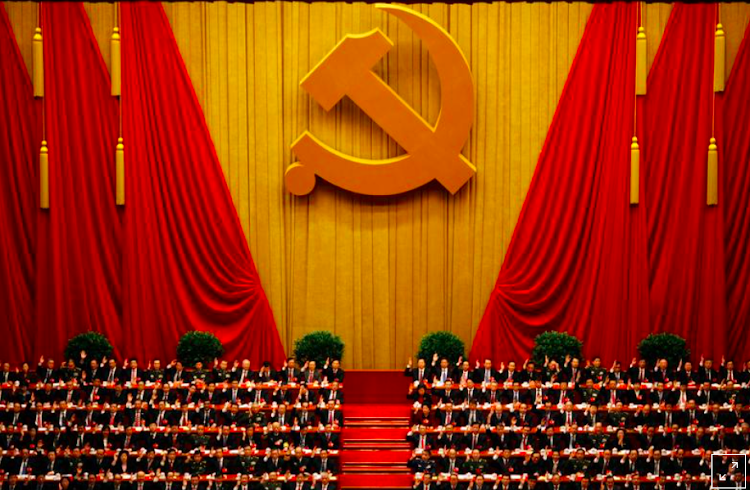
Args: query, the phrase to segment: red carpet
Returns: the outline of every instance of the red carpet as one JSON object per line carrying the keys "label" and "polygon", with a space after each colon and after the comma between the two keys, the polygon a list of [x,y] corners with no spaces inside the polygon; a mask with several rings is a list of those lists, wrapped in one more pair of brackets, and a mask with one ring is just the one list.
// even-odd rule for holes
{"label": "red carpet", "polygon": [[[360,404],[348,403],[348,399],[345,408],[345,413],[348,418],[366,417],[369,418],[410,418],[410,407],[403,402],[396,404]],[[349,396],[348,387],[347,388],[346,396]]]}
{"label": "red carpet", "polygon": [[408,391],[409,379],[403,375],[403,371],[391,370],[351,370],[346,372],[345,385],[347,403],[364,404],[402,404],[407,401],[406,396]]}
{"label": "red carpet", "polygon": [[340,457],[342,472],[339,485],[343,489],[380,489],[385,488],[408,489],[412,487],[413,477],[406,465],[411,454],[410,446],[404,440],[409,429],[410,405],[406,397],[408,381],[400,371],[348,371],[346,377],[346,402],[344,410],[345,426],[342,433],[343,446]]}
{"label": "red carpet", "polygon": [[358,451],[343,451],[339,459],[342,464],[350,463],[354,463],[376,465],[386,463],[401,463],[406,464],[410,458],[411,450],[360,450]]}
{"label": "red carpet", "polygon": [[342,489],[350,488],[365,489],[398,488],[408,489],[412,488],[413,478],[412,474],[402,475],[389,475],[376,473],[370,474],[359,474],[355,475],[349,474],[344,474],[340,476],[339,480]]}
{"label": "red carpet", "polygon": [[342,436],[345,441],[378,440],[397,441],[404,441],[409,427],[391,428],[372,427],[368,428],[365,427],[359,428],[344,427],[342,431]]}

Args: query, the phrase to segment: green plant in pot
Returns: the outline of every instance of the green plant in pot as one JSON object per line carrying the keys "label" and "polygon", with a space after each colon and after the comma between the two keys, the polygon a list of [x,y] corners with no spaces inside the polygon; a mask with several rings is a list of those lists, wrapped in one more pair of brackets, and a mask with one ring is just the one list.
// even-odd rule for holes
{"label": "green plant in pot", "polygon": [[440,358],[446,358],[450,363],[455,364],[461,356],[463,358],[465,346],[463,341],[453,333],[444,331],[439,331],[426,334],[421,340],[419,350],[417,356],[425,360],[429,366],[435,353]]}
{"label": "green plant in pot", "polygon": [[328,331],[314,331],[303,336],[295,341],[294,348],[294,353],[297,361],[303,364],[309,361],[315,361],[319,369],[323,367],[327,359],[334,360],[341,360],[344,354],[345,345],[340,337]]}
{"label": "green plant in pot", "polygon": [[79,334],[71,338],[68,342],[64,353],[66,359],[71,359],[77,362],[81,357],[81,353],[84,351],[87,359],[95,359],[99,361],[104,357],[112,357],[113,348],[109,340],[102,334],[98,332],[89,331],[84,333]]}
{"label": "green plant in pot", "polygon": [[183,335],[178,342],[177,351],[177,359],[185,365],[191,367],[195,366],[197,362],[201,362],[207,367],[214,359],[222,356],[224,352],[224,348],[220,341],[213,333],[204,331],[190,331]]}
{"label": "green plant in pot", "polygon": [[654,365],[660,359],[667,359],[669,367],[673,369],[677,367],[681,361],[688,359],[690,352],[685,339],[677,335],[669,333],[658,333],[649,335],[638,344],[638,351],[641,357],[647,361],[650,365]]}
{"label": "green plant in pot", "polygon": [[567,356],[580,358],[583,345],[579,339],[567,333],[554,331],[548,331],[540,334],[534,340],[535,344],[532,353],[532,358],[538,366],[543,366],[546,359],[555,360],[560,364],[564,363]]}

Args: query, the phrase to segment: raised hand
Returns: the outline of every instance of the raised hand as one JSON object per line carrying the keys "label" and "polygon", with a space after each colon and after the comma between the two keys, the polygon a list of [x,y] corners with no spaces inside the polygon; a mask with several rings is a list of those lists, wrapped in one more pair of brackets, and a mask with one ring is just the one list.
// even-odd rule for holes
{"label": "raised hand", "polygon": [[86,359],[87,355],[87,354],[85,350],[81,350],[80,354],[80,358],[82,359]]}

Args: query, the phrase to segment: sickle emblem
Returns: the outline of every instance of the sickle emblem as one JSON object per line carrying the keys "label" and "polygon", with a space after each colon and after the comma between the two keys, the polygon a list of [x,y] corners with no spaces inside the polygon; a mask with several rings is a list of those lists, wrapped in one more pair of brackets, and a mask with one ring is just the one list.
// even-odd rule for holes
{"label": "sickle emblem", "polygon": [[408,153],[398,157],[380,160],[363,159],[344,154],[326,145],[306,131],[291,146],[299,161],[286,169],[285,182],[289,191],[297,195],[306,195],[314,189],[317,175],[339,187],[356,193],[374,195],[394,195],[417,188],[435,179],[454,195],[474,174],[476,169],[460,152],[468,138],[473,119],[474,93],[470,68],[459,47],[445,30],[428,17],[404,7],[387,4],[375,4],[378,8],[398,17],[414,31],[429,50],[441,83],[441,111],[433,128],[371,69],[394,44],[378,29],[359,35],[347,35],[299,84],[328,112],[346,95],[367,113],[369,117],[389,134]]}

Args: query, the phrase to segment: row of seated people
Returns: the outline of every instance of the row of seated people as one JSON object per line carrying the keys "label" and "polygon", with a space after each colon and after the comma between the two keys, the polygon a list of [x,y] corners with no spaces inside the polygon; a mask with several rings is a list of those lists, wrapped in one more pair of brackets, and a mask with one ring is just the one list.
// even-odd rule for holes
{"label": "row of seated people", "polygon": [[750,399],[750,387],[746,384],[740,384],[729,381],[719,384],[713,384],[706,382],[696,385],[676,384],[666,385],[660,382],[647,385],[639,383],[634,384],[612,380],[599,384],[595,383],[590,377],[581,384],[574,385],[564,381],[557,383],[547,383],[537,380],[522,384],[518,382],[510,383],[506,389],[503,384],[495,381],[485,384],[479,384],[470,379],[461,386],[449,378],[446,382],[433,384],[432,389],[426,384],[416,385],[411,394],[413,400],[427,405],[450,403],[456,405],[465,404],[474,401],[481,405],[499,403],[503,404],[524,403],[531,405],[561,405],[567,402],[578,404],[585,403],[593,405],[613,405],[619,402],[628,405],[684,405],[693,400],[697,405],[732,403],[737,402],[747,404]]}
{"label": "row of seated people", "polygon": [[158,428],[177,426],[190,428],[200,426],[208,428],[222,426],[261,429],[276,423],[284,427],[343,426],[341,402],[330,400],[318,405],[306,402],[296,405],[283,402],[271,405],[255,404],[243,407],[236,403],[228,403],[218,407],[200,402],[196,404],[178,403],[169,405],[163,401],[151,406],[142,401],[128,402],[124,405],[106,404],[70,405],[64,401],[45,404],[39,402],[26,405],[17,402],[9,404],[0,418],[0,426],[17,433],[20,427],[41,429],[46,428],[82,428],[99,427],[121,428],[128,427],[141,428],[154,426]]}
{"label": "row of seated people", "polygon": [[502,406],[498,404],[486,406],[481,406],[472,401],[466,406],[448,403],[438,406],[416,404],[412,413],[412,426],[443,427],[450,425],[458,427],[467,427],[476,423],[490,427],[537,427],[541,429],[556,428],[573,425],[587,427],[593,430],[598,425],[611,430],[618,428],[628,429],[653,426],[671,429],[706,427],[716,427],[733,428],[740,426],[748,420],[750,408],[738,403],[721,405],[717,403],[699,406],[693,401],[688,402],[685,406],[673,405],[654,406],[650,405],[631,407],[618,403],[606,407],[574,405],[570,402],[565,403],[562,407],[546,405],[535,407],[522,403]]}
{"label": "row of seated people", "polygon": [[744,490],[746,486],[742,473],[736,473],[719,482],[717,478],[712,479],[708,476],[697,476],[684,475],[673,477],[662,476],[654,478],[644,478],[637,475],[617,476],[610,475],[603,477],[592,478],[587,476],[565,477],[558,474],[547,477],[538,478],[513,475],[455,474],[433,476],[430,472],[416,474],[414,490],[707,490],[711,488],[733,489]]}
{"label": "row of seated people", "polygon": [[271,472],[260,477],[252,476],[246,473],[223,477],[191,475],[181,475],[170,472],[155,478],[141,472],[129,476],[120,474],[110,475],[87,474],[79,477],[45,476],[41,475],[31,478],[22,478],[17,475],[12,475],[3,482],[2,490],[337,490],[337,477],[328,472],[316,474],[303,472],[296,475],[289,475],[275,472]]}
{"label": "row of seated people", "polygon": [[515,383],[523,384],[538,380],[544,383],[554,383],[565,382],[570,385],[580,385],[590,379],[596,384],[606,383],[612,379],[617,383],[661,383],[665,384],[678,383],[684,385],[708,383],[710,384],[731,382],[740,385],[750,383],[750,359],[738,370],[733,361],[723,361],[716,367],[711,359],[701,360],[696,368],[690,361],[679,364],[676,369],[669,366],[667,361],[662,359],[654,366],[648,366],[644,359],[638,360],[634,358],[626,370],[618,360],[608,369],[602,365],[601,358],[595,357],[582,364],[580,359],[568,356],[562,365],[554,360],[547,359],[543,366],[538,366],[532,361],[526,360],[520,370],[512,360],[507,366],[502,362],[498,370],[488,358],[481,366],[478,360],[473,367],[469,361],[460,358],[457,364],[453,365],[445,358],[440,359],[436,353],[429,365],[425,359],[419,359],[415,367],[410,359],[407,364],[405,375],[412,378],[415,385],[441,383],[451,380],[455,383],[464,384],[471,380],[476,384],[489,384],[493,381],[504,384]]}
{"label": "row of seated people", "polygon": [[83,386],[73,379],[55,384],[50,382],[35,385],[19,384],[4,385],[0,392],[0,403],[41,403],[46,404],[65,401],[68,405],[97,404],[106,403],[124,405],[129,402],[139,401],[155,405],[161,402],[172,404],[179,402],[185,404],[201,402],[208,405],[219,405],[227,403],[247,404],[254,403],[262,405],[277,403],[296,404],[326,401],[343,402],[342,384],[335,380],[322,386],[301,385],[255,384],[251,382],[242,385],[236,380],[226,383],[217,384],[212,382],[207,384],[176,385],[172,383],[155,383],[149,387],[144,381],[131,386],[109,385],[96,378],[93,383]]}
{"label": "row of seated people", "polygon": [[[688,361],[672,370],[664,359],[649,367],[643,360],[634,360],[625,371],[617,361],[607,370],[598,358],[584,362],[568,357],[561,365],[550,359],[539,369],[529,360],[518,370],[513,362],[494,370],[491,360],[472,366],[461,360],[455,366],[435,356],[430,366],[421,358],[415,367],[410,361],[404,374],[412,380],[408,395],[413,405],[412,428],[406,437],[414,449],[409,465],[419,477],[441,475],[441,484],[448,482],[450,475],[507,475],[511,480],[529,474],[534,482],[556,475],[580,480],[582,474],[600,486],[609,474],[620,479],[637,476],[650,486],[662,475],[686,475],[700,479],[701,474],[710,474],[711,451],[747,453],[750,448],[750,427],[748,423],[748,365],[738,372],[731,361],[723,362],[717,370],[710,360],[702,360],[696,370]],[[495,478],[490,485],[501,485],[502,478]]]}
{"label": "row of seated people", "polygon": [[235,361],[231,367],[226,360],[215,360],[213,367],[207,370],[200,361],[191,369],[186,369],[180,361],[174,360],[164,367],[159,359],[151,361],[145,369],[139,364],[137,359],[126,359],[121,367],[114,359],[87,359],[87,354],[83,350],[78,361],[71,359],[56,365],[54,360],[41,357],[37,366],[33,369],[27,361],[13,369],[9,362],[3,363],[0,372],[0,384],[16,383],[30,385],[50,383],[57,384],[73,380],[81,384],[91,384],[95,380],[114,385],[127,383],[135,387],[139,382],[152,383],[192,383],[196,382],[209,383],[228,383],[235,380],[242,384],[247,382],[264,383],[276,382],[283,384],[311,384],[336,381],[343,382],[345,374],[338,359],[327,363],[320,370],[314,361],[307,362],[300,368],[293,357],[286,360],[279,369],[275,370],[267,361],[256,371],[252,370],[250,361],[246,359],[241,362]]}
{"label": "row of seated people", "polygon": [[453,449],[445,451],[436,451],[424,450],[409,462],[409,467],[416,473],[473,474],[528,475],[536,478],[547,475],[577,476],[584,475],[594,478],[609,475],[621,476],[636,475],[646,477],[650,475],[699,475],[711,473],[711,457],[714,452],[709,450],[696,455],[682,449],[668,452],[653,450],[641,452],[634,449],[620,454],[614,454],[612,450],[591,451],[579,448],[571,452],[552,450],[530,451],[519,454],[506,449],[498,452],[474,450],[467,453]]}
{"label": "row of seated people", "polygon": [[0,470],[5,475],[16,475],[22,477],[38,476],[69,475],[79,478],[88,474],[99,475],[133,475],[141,472],[151,477],[168,473],[204,476],[210,475],[217,476],[243,474],[259,476],[273,472],[281,474],[297,475],[301,473],[338,473],[338,451],[325,449],[315,450],[305,449],[301,447],[276,449],[265,451],[247,446],[239,450],[199,450],[184,452],[174,448],[166,450],[114,451],[97,450],[91,453],[79,450],[51,451],[44,452],[37,450],[4,451],[0,458]]}
{"label": "row of seated people", "polygon": [[12,449],[22,449],[37,448],[43,449],[54,448],[90,450],[136,450],[171,447],[187,451],[204,448],[216,449],[229,448],[235,449],[249,444],[262,449],[292,447],[339,449],[341,428],[332,426],[306,427],[300,428],[281,426],[277,421],[267,427],[251,429],[222,426],[208,428],[201,426],[190,428],[175,426],[160,428],[153,426],[140,429],[131,427],[117,428],[104,427],[60,429],[56,427],[52,429],[21,428],[17,430],[0,427],[0,447]]}

